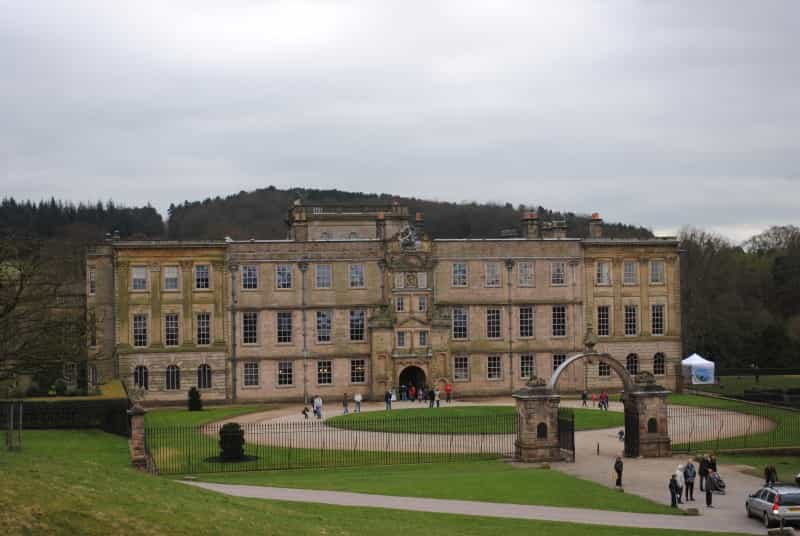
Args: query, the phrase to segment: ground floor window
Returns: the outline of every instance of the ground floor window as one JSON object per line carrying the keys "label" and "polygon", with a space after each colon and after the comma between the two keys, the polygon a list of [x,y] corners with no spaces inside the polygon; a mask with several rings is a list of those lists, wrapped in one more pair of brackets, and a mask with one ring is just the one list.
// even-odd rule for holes
{"label": "ground floor window", "polygon": [[366,379],[365,373],[366,367],[366,361],[363,359],[355,359],[350,361],[351,367],[351,383],[365,383]]}
{"label": "ground floor window", "polygon": [[166,370],[166,390],[180,390],[180,368],[176,365],[169,365]]}
{"label": "ground floor window", "polygon": [[134,370],[134,386],[141,389],[148,390],[149,388],[149,373],[147,367],[143,366],[137,366]]}
{"label": "ground floor window", "polygon": [[332,384],[332,361],[328,360],[324,360],[320,361],[317,361],[317,384],[322,385],[328,385]]}
{"label": "ground floor window", "polygon": [[492,379],[500,379],[502,375],[501,357],[497,355],[488,356],[487,365],[487,378],[491,380]]}
{"label": "ground floor window", "polygon": [[653,372],[656,375],[665,375],[665,355],[660,352],[654,355]]}
{"label": "ground floor window", "polygon": [[454,380],[469,380],[469,360],[468,356],[455,356],[454,359]]}
{"label": "ground floor window", "polygon": [[626,368],[631,375],[635,375],[639,373],[639,360],[637,354],[629,354],[626,359]]}
{"label": "ground floor window", "polygon": [[280,361],[278,364],[278,386],[285,385],[293,385],[293,365],[292,361]]}
{"label": "ground floor window", "polygon": [[611,370],[609,364],[605,362],[600,362],[599,365],[598,371],[598,375],[601,377],[609,377],[611,374]]}
{"label": "ground floor window", "polygon": [[535,374],[534,355],[532,354],[522,354],[520,357],[520,378],[532,378]]}
{"label": "ground floor window", "polygon": [[244,382],[245,387],[259,386],[259,362],[244,362],[244,372],[243,376]]}
{"label": "ground floor window", "polygon": [[553,354],[552,358],[553,362],[553,371],[557,370],[559,366],[560,366],[565,362],[566,358],[566,354]]}
{"label": "ground floor window", "polygon": [[198,367],[197,374],[197,385],[199,389],[210,389],[212,385],[212,371],[210,366],[206,364],[203,364]]}

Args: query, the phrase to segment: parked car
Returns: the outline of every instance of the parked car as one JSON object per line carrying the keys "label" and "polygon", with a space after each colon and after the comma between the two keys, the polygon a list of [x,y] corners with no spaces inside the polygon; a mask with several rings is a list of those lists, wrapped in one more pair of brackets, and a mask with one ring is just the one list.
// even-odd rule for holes
{"label": "parked car", "polygon": [[771,486],[764,487],[749,496],[745,504],[748,517],[755,517],[762,520],[767,529],[779,525],[782,520],[785,525],[800,525],[800,486],[777,483]]}

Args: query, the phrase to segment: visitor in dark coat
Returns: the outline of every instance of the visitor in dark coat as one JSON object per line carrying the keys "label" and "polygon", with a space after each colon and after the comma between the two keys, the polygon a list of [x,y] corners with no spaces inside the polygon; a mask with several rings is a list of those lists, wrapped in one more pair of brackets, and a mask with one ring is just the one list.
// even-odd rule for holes
{"label": "visitor in dark coat", "polygon": [[621,457],[617,456],[614,465],[614,470],[616,474],[616,487],[622,487],[623,462]]}

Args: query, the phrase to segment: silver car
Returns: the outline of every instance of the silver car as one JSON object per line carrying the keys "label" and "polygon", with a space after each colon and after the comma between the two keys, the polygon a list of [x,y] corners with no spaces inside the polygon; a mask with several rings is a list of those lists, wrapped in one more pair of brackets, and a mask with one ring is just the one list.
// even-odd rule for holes
{"label": "silver car", "polygon": [[755,517],[762,520],[766,528],[773,528],[782,522],[786,525],[800,525],[800,487],[792,485],[775,483],[774,485],[762,488],[748,497],[745,504],[748,517]]}

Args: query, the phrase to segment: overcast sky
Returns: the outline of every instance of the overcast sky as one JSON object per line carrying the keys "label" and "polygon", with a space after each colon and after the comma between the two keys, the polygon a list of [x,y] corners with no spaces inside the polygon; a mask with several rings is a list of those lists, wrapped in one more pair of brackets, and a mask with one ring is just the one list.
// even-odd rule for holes
{"label": "overcast sky", "polygon": [[658,232],[674,232],[687,223],[741,240],[773,224],[800,224],[800,1],[664,1],[486,2],[385,1],[116,1],[0,0],[0,196],[151,203],[164,213],[168,204],[275,185],[383,192],[453,201],[507,201],[584,212],[599,211],[606,220],[646,225]]}

